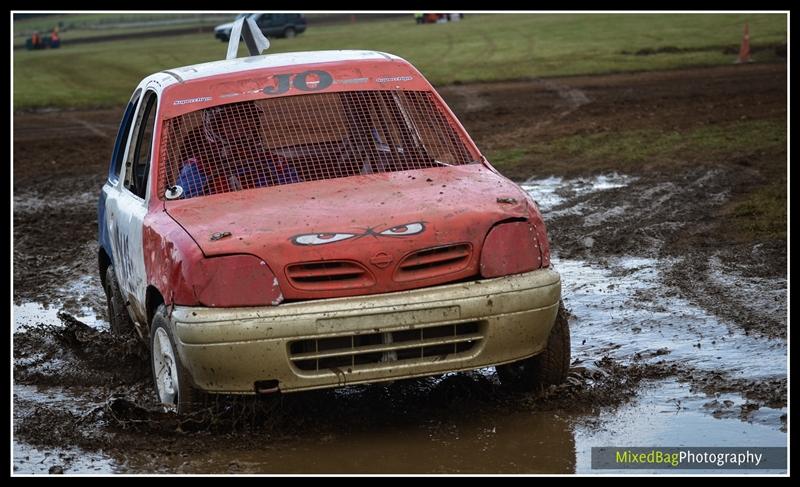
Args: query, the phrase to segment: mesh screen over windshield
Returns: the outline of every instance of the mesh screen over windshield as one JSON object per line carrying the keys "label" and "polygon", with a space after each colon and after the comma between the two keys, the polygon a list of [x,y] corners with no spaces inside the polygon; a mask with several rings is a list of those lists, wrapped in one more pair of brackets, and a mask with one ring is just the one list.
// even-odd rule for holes
{"label": "mesh screen over windshield", "polygon": [[365,174],[467,164],[477,160],[454,129],[445,113],[439,109],[431,93],[420,91],[350,91],[292,96],[229,104],[188,113],[165,121],[161,142],[160,195],[173,186],[180,186],[182,192],[170,191],[168,196],[186,198],[238,190]]}

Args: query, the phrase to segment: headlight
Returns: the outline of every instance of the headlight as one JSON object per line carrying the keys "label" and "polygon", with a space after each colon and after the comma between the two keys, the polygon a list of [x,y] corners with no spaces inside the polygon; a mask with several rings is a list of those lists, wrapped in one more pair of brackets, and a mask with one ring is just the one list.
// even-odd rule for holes
{"label": "headlight", "polygon": [[192,287],[198,302],[202,305],[212,307],[233,307],[277,305],[283,301],[283,296],[277,279],[266,263],[259,258],[252,255],[232,255],[228,256],[207,258],[199,260],[192,272]]}
{"label": "headlight", "polygon": [[486,278],[497,277],[526,272],[543,267],[541,247],[539,241],[537,229],[530,222],[518,222],[502,223],[492,228],[487,235],[481,252],[480,271],[482,276]]}

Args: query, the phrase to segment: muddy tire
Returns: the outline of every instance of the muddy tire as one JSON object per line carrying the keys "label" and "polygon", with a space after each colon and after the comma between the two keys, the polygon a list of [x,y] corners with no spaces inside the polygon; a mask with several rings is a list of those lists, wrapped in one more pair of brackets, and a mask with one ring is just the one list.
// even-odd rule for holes
{"label": "muddy tire", "polygon": [[560,302],[556,320],[549,337],[546,349],[538,355],[513,363],[497,366],[498,377],[503,385],[518,391],[530,391],[537,388],[560,384],[566,379],[570,363],[571,352],[568,314],[562,302]]}
{"label": "muddy tire", "polygon": [[158,399],[166,410],[175,411],[179,414],[187,414],[202,406],[205,394],[192,386],[191,378],[183,366],[176,350],[166,307],[162,304],[156,311],[152,321],[150,337],[151,337],[151,366],[155,391]]}
{"label": "muddy tire", "polygon": [[110,326],[112,333],[119,335],[127,334],[133,331],[135,327],[127,310],[126,301],[121,293],[119,285],[115,275],[114,267],[109,265],[106,271],[105,280],[105,291],[107,299],[108,315]]}

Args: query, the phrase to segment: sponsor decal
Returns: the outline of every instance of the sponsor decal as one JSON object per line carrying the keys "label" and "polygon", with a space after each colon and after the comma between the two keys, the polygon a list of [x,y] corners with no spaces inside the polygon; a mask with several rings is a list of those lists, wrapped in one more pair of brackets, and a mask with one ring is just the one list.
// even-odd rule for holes
{"label": "sponsor decal", "polygon": [[209,101],[213,98],[211,97],[199,97],[195,98],[179,100],[175,100],[173,103],[174,106],[201,102],[205,102]]}
{"label": "sponsor decal", "polygon": [[336,84],[357,84],[364,83],[368,82],[369,78],[365,77],[361,77],[363,78],[354,78],[348,79],[334,80],[335,85]]}
{"label": "sponsor decal", "polygon": [[386,77],[376,78],[375,81],[379,83],[390,82],[405,81],[409,81],[413,79],[413,77],[411,76],[399,76],[397,77]]}

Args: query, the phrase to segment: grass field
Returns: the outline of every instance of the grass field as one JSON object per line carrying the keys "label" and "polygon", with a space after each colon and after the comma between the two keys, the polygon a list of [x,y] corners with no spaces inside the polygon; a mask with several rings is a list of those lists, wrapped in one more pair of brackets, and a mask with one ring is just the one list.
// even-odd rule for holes
{"label": "grass field", "polygon": [[787,142],[785,121],[775,119],[763,120],[744,120],[722,125],[700,126],[686,131],[667,131],[652,129],[622,130],[592,134],[570,135],[506,149],[497,149],[491,152],[492,164],[512,174],[516,165],[529,166],[532,159],[540,166],[550,159],[566,164],[570,161],[581,161],[580,169],[590,168],[599,171],[609,171],[613,170],[630,171],[646,164],[663,169],[704,162],[697,159],[698,155],[713,160],[732,154],[744,154],[785,148]]}
{"label": "grass field", "polygon": [[[372,49],[395,53],[411,61],[435,84],[645,70],[732,63],[736,55],[724,51],[739,45],[745,20],[749,22],[754,56],[760,62],[779,60],[774,48],[758,50],[759,46],[773,46],[787,43],[786,15],[782,14],[484,14],[467,16],[462,22],[416,26],[412,17],[380,21],[310,27],[306,33],[293,40],[274,39],[269,52],[326,49]],[[158,70],[224,58],[226,46],[207,33],[165,38],[137,39],[69,46],[56,50],[14,52],[14,110],[48,107],[99,107],[123,104],[141,78]],[[640,50],[660,50],[657,54],[637,55]]]}
{"label": "grass field", "polygon": [[163,14],[141,13],[122,13],[118,14],[72,14],[38,15],[22,18],[14,17],[14,36],[28,35],[33,31],[48,32],[58,25],[61,32],[77,38],[81,35],[72,36],[74,32],[93,31],[101,31],[119,27],[144,26],[148,23],[152,26],[191,24],[206,24],[221,23],[233,17],[233,14]]}
{"label": "grass field", "polygon": [[15,20],[14,25],[14,48],[22,48],[35,30],[47,36],[57,26],[61,40],[65,42],[105,37],[111,35],[137,34],[151,32],[155,34],[171,29],[211,28],[216,25],[230,21],[232,14],[60,14],[56,15],[41,15]]}
{"label": "grass field", "polygon": [[502,149],[486,150],[487,156],[500,171],[521,180],[532,166],[546,172],[549,167],[555,175],[572,172],[579,174],[586,171],[634,173],[643,169],[659,171],[681,170],[698,165],[728,164],[732,160],[767,160],[775,164],[759,164],[759,170],[766,179],[762,182],[754,182],[750,192],[735,197],[723,208],[721,215],[740,240],[786,238],[787,224],[786,119],[766,119],[762,120],[740,120],[712,126],[699,126],[679,131],[667,131],[656,129],[617,130],[593,134],[569,135]]}

